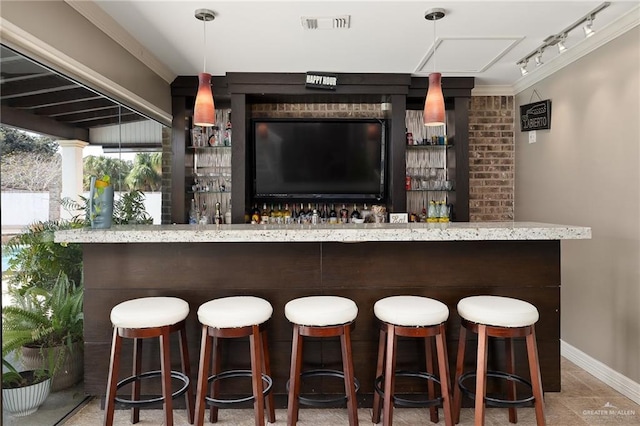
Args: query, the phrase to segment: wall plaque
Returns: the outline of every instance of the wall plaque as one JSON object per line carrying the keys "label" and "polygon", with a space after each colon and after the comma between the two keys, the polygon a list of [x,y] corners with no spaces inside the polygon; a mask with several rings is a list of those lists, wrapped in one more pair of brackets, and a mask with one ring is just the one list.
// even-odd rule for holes
{"label": "wall plaque", "polygon": [[550,129],[551,115],[551,100],[545,100],[520,106],[520,129],[522,132],[547,129]]}
{"label": "wall plaque", "polygon": [[305,87],[309,88],[322,89],[335,90],[337,86],[337,76],[323,73],[314,73],[308,72],[306,75]]}

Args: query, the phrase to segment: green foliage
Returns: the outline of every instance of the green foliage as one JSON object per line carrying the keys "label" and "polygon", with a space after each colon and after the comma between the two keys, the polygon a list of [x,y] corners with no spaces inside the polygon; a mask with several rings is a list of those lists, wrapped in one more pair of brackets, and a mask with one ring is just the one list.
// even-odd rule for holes
{"label": "green foliage", "polygon": [[147,212],[144,205],[144,201],[145,197],[143,191],[133,190],[127,193],[123,193],[119,199],[114,202],[113,222],[117,225],[134,224],[153,224],[153,219]]}
{"label": "green foliage", "polygon": [[126,185],[131,189],[146,190],[157,191],[161,186],[162,177],[161,170],[161,153],[155,153],[151,154],[147,153],[138,153],[135,158],[133,167],[125,180]]}
{"label": "green foliage", "polygon": [[2,365],[8,370],[2,374],[2,388],[9,389],[29,386],[49,379],[51,375],[48,370],[43,369],[34,371],[20,372],[6,359],[2,357]]}
{"label": "green foliage", "polygon": [[83,177],[83,186],[84,190],[88,191],[90,187],[90,180],[92,176],[102,176],[106,175],[111,176],[115,191],[120,191],[124,189],[117,186],[130,174],[133,164],[129,161],[103,156],[86,156],[83,161],[84,176]]}
{"label": "green foliage", "polygon": [[80,244],[54,243],[54,232],[58,230],[82,228],[85,222],[78,218],[68,220],[37,221],[28,227],[20,234],[11,239],[6,245],[5,249],[13,253],[13,257],[8,261],[9,285],[16,291],[23,292],[30,288],[35,286],[49,289],[57,279],[62,272],[74,283],[80,284],[82,271],[82,249]]}
{"label": "green foliage", "polygon": [[[2,311],[2,358],[24,346],[41,347],[70,346],[74,343],[82,341],[83,335],[83,286],[74,284],[65,274],[61,273],[50,290],[39,287],[32,287],[22,292],[9,287],[9,293],[14,301],[14,305],[4,307]],[[49,370],[54,373],[60,360],[54,360]]]}
{"label": "green foliage", "polygon": [[0,152],[3,156],[12,153],[22,153],[43,154],[47,156],[52,157],[56,154],[58,146],[54,139],[47,137],[34,135],[11,127],[0,126]]}

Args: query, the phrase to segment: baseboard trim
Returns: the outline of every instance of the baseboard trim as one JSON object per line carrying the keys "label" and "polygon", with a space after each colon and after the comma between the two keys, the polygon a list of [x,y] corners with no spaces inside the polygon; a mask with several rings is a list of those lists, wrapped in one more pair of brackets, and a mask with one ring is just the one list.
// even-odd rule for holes
{"label": "baseboard trim", "polygon": [[640,383],[635,382],[627,377],[612,369],[608,366],[590,356],[562,340],[560,340],[561,355],[614,389],[638,404],[640,404]]}

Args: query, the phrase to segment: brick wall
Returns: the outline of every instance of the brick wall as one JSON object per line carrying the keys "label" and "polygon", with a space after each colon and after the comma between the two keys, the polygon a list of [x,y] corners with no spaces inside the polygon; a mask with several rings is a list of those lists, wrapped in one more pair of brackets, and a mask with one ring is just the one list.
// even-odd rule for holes
{"label": "brick wall", "polygon": [[162,132],[162,166],[161,209],[161,224],[171,224],[171,210],[172,206],[171,191],[172,167],[171,169],[172,159],[172,144],[171,137],[172,129],[169,127],[163,127]]}
{"label": "brick wall", "polygon": [[469,113],[469,209],[471,222],[514,220],[514,177],[515,167],[514,134],[515,117],[513,96],[475,96],[471,98]]}

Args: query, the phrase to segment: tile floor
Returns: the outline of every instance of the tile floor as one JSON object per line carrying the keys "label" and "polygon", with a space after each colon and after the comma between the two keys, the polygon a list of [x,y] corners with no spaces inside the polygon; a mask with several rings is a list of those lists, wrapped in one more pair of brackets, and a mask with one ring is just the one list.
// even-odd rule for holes
{"label": "tile floor", "polygon": [[[601,382],[566,359],[562,359],[561,370],[562,392],[545,394],[547,424],[551,426],[612,425],[640,425],[640,406]],[[349,424],[345,409],[317,409],[301,408],[298,425],[321,426],[334,426]],[[63,424],[67,426],[82,426],[100,424],[104,416],[98,400],[94,399]],[[425,425],[432,424],[428,419],[427,409],[417,409],[401,408],[394,410],[394,425]],[[250,426],[254,425],[252,410],[238,409],[221,410],[218,425]],[[506,409],[488,408],[485,424],[489,426],[508,425]],[[140,425],[162,425],[162,410],[142,410]],[[523,426],[536,425],[533,408],[518,409],[518,425]],[[465,408],[462,412],[459,426],[473,425],[473,410]],[[371,425],[371,408],[359,409],[359,424],[364,425]],[[129,425],[129,410],[119,410],[116,414],[115,425]],[[175,425],[188,425],[185,410],[177,410],[175,414]],[[286,424],[286,410],[276,410],[276,424]],[[439,424],[444,424],[441,414]]]}

